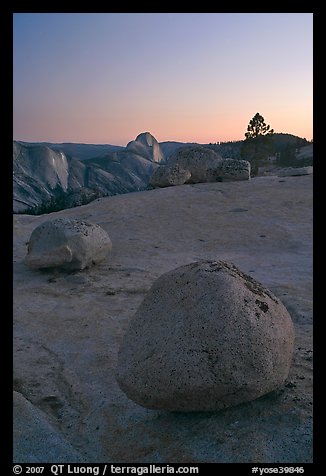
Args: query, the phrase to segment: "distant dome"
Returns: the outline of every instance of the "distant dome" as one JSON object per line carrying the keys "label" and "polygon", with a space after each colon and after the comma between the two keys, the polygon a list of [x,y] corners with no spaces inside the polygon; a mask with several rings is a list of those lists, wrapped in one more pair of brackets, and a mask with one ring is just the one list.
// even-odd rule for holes
{"label": "distant dome", "polygon": [[155,138],[148,132],[143,132],[138,135],[135,140],[128,143],[127,147],[129,151],[140,155],[154,162],[158,163],[164,161],[164,155],[162,150],[159,144]]}
{"label": "distant dome", "polygon": [[158,142],[157,141],[154,136],[153,136],[148,132],[143,132],[138,135],[135,140],[144,144],[145,145],[149,146],[153,146],[154,142]]}

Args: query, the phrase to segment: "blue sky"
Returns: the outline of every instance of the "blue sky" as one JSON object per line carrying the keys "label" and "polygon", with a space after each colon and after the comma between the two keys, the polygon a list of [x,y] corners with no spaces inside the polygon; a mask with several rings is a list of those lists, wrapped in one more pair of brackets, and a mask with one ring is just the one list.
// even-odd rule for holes
{"label": "blue sky", "polygon": [[143,131],[149,131],[160,141],[170,140],[193,141],[201,143],[243,139],[249,121],[258,111],[276,132],[285,132],[312,139],[313,63],[313,13],[102,13],[61,14],[49,13],[16,13],[14,17],[14,139],[31,141],[105,143],[124,145]]}

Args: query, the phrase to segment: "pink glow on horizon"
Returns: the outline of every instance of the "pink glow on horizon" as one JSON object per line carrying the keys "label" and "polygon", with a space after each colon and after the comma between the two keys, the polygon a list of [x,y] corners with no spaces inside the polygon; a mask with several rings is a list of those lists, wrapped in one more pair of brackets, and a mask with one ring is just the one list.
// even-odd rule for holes
{"label": "pink glow on horizon", "polygon": [[[68,142],[125,145],[141,132],[148,131],[160,142],[171,141],[204,143],[243,140],[250,119],[259,112],[276,132],[288,133],[311,140],[313,136],[312,81],[312,14],[281,13],[277,14],[14,14],[14,139],[30,142]],[[255,56],[249,53],[255,43]],[[257,43],[257,37],[264,40]]]}

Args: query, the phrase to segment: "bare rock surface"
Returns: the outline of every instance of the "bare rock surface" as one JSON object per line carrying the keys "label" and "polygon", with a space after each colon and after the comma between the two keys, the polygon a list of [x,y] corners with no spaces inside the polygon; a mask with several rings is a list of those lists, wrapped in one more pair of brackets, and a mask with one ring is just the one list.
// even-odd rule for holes
{"label": "bare rock surface", "polygon": [[14,391],[13,396],[13,408],[14,412],[13,429],[15,437],[14,440],[14,452],[17,463],[24,463],[27,461],[31,463],[44,463],[45,460],[50,463],[65,462],[69,463],[73,459],[77,462],[82,462],[84,461],[80,454],[75,450],[50,423],[42,410],[33,405],[20,393]]}
{"label": "bare rock surface", "polygon": [[218,410],[257,398],[282,386],[288,374],[292,359],[294,340],[294,330],[291,318],[281,301],[254,279],[238,270],[234,265],[221,261],[201,261],[179,267],[161,276],[153,285],[136,313],[124,338],[118,356],[117,380],[121,388],[133,401],[148,408],[175,411],[207,411]]}
{"label": "bare rock surface", "polygon": [[44,268],[61,268],[69,270],[81,270],[88,266],[98,263],[104,259],[112,248],[112,243],[106,231],[96,224],[81,220],[62,218],[57,218],[42,223],[33,230],[28,245],[28,251],[24,261],[31,269]]}
{"label": "bare rock surface", "polygon": [[283,168],[278,174],[278,176],[282,177],[289,176],[296,176],[312,174],[313,172],[313,166],[306,166],[304,167],[293,167]]}
{"label": "bare rock surface", "polygon": [[[103,198],[83,206],[41,216],[17,215],[13,216],[14,330],[14,389],[30,402],[73,449],[70,461],[133,463],[199,463],[203,462],[298,463],[312,462],[312,261],[313,175],[294,177],[259,177],[246,181],[192,184]],[[282,387],[255,400],[214,412],[171,412],[147,409],[131,401],[120,389],[115,378],[118,350],[137,309],[156,279],[164,273],[198,260],[221,260],[230,262],[261,283],[283,302],[291,316],[295,329],[295,342],[293,359],[288,377]],[[32,270],[24,264],[27,243],[33,230],[43,222],[60,217],[89,221],[102,227],[109,235],[113,245],[109,258],[80,272]],[[24,454],[16,445],[14,460],[28,462],[29,454],[25,446]],[[28,435],[29,420],[20,419],[20,430]],[[35,440],[28,438],[24,440],[32,455]],[[43,462],[51,460],[45,452]]]}

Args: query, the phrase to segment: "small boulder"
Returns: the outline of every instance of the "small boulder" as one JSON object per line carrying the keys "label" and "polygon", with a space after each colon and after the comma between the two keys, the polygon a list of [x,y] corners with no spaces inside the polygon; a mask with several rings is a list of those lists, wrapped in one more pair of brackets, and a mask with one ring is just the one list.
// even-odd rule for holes
{"label": "small boulder", "polygon": [[116,377],[120,387],[130,399],[147,408],[174,411],[210,411],[222,409],[255,399],[280,387],[288,376],[294,347],[294,328],[290,315],[280,300],[250,276],[243,273],[232,264],[221,261],[202,261],[183,266],[164,274],[155,282],[138,309],[122,342],[119,350]]}
{"label": "small boulder", "polygon": [[[219,176],[222,182],[227,181],[250,180],[251,166],[249,161],[236,159],[222,159],[222,160],[218,167],[216,168],[218,172],[218,178]],[[216,172],[215,170],[214,173],[213,178],[215,178]]]}
{"label": "small boulder", "polygon": [[35,228],[32,233],[28,245],[28,252],[24,260],[26,265],[33,269],[44,268],[60,268],[68,270],[81,270],[88,266],[98,263],[104,259],[112,248],[112,243],[106,231],[98,225],[76,219],[58,218],[56,219],[44,222]]}
{"label": "small boulder", "polygon": [[184,169],[177,164],[171,166],[161,166],[157,167],[151,177],[150,181],[150,185],[157,187],[166,187],[178,185],[183,185],[186,181],[190,179],[191,175],[190,171]]}

